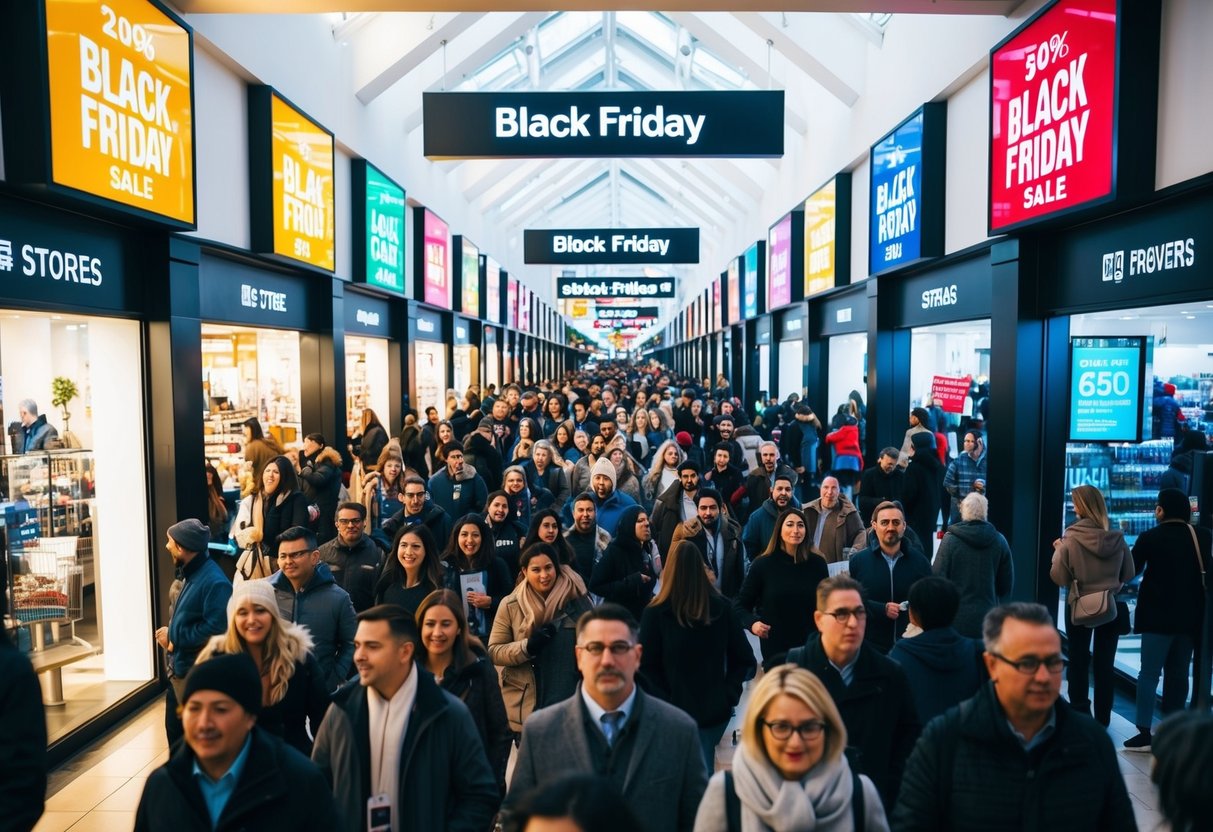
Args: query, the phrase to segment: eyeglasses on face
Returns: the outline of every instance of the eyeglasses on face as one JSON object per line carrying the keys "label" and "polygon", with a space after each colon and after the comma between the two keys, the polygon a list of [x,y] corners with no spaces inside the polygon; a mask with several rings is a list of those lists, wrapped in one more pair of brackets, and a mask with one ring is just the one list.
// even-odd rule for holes
{"label": "eyeglasses on face", "polygon": [[347,527],[360,525],[365,521],[361,518],[358,517],[354,518],[337,518],[336,523],[339,526]]}
{"label": "eyeglasses on face", "polygon": [[291,560],[296,560],[308,556],[311,552],[311,550],[300,550],[302,551],[288,552],[284,552],[280,551],[278,554],[278,559],[282,561]]}
{"label": "eyeglasses on face", "polygon": [[858,621],[862,621],[866,618],[867,612],[866,608],[861,606],[853,609],[848,609],[844,608],[826,612],[823,614],[834,617],[837,622],[844,625],[852,616]]}
{"label": "eyeglasses on face", "polygon": [[822,736],[828,726],[821,720],[811,720],[797,725],[785,721],[763,722],[773,738],[779,741],[785,741],[791,738],[792,734],[797,733],[805,742]]}
{"label": "eyeglasses on face", "polygon": [[623,656],[635,646],[634,643],[626,641],[616,641],[609,644],[598,642],[590,642],[579,647],[593,656],[601,656],[605,650],[609,650],[613,656]]}
{"label": "eyeglasses on face", "polygon": [[1059,654],[1042,658],[1037,656],[1031,655],[1015,660],[1010,659],[997,652],[989,651],[995,658],[1011,666],[1024,675],[1033,675],[1037,673],[1042,664],[1050,674],[1059,674],[1067,664],[1067,659]]}

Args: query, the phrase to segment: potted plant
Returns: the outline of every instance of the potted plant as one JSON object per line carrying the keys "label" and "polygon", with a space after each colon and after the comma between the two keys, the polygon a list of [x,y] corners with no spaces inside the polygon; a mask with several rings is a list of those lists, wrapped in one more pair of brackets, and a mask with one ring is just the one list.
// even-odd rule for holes
{"label": "potted plant", "polygon": [[52,379],[52,405],[61,409],[64,425],[64,432],[67,433],[70,429],[70,414],[67,410],[67,405],[70,401],[78,396],[78,389],[74,381],[66,377],[59,376]]}

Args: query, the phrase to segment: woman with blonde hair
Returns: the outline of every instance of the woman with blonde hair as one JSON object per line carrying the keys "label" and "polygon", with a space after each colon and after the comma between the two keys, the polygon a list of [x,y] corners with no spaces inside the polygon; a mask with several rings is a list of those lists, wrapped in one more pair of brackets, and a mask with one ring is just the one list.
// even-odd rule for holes
{"label": "woman with blonde hair", "polygon": [[223,634],[212,637],[199,655],[197,662],[201,663],[218,654],[246,653],[252,657],[261,672],[263,709],[257,719],[258,726],[276,735],[305,755],[310,756],[312,747],[306,724],[310,720],[314,732],[320,725],[330,701],[322,671],[312,651],[313,641],[306,627],[285,620],[281,617],[274,589],[267,580],[243,581],[235,587],[227,606],[227,629]]}
{"label": "woman with blonde hair", "polygon": [[749,830],[840,832],[885,832],[889,827],[879,793],[871,780],[852,769],[846,757],[847,732],[841,716],[824,684],[812,673],[793,665],[781,665],[769,671],[753,689],[742,722],[742,741],[733,757],[732,770],[718,772],[711,778],[695,819],[694,832],[725,832],[730,829]]}
{"label": "woman with blonde hair", "polygon": [[361,501],[367,510],[370,530],[378,529],[383,521],[391,517],[404,508],[402,493],[406,472],[399,446],[393,438],[379,456],[374,470],[369,472],[362,480],[362,488]]}
{"label": "woman with blonde hair", "polygon": [[1127,606],[1112,601],[1105,620],[1083,624],[1074,622],[1073,617],[1077,605],[1090,613],[1099,605],[1099,596],[1110,590],[1114,594],[1136,574],[1133,559],[1120,529],[1111,529],[1104,497],[1098,489],[1089,485],[1079,485],[1070,492],[1076,520],[1055,542],[1050,574],[1054,583],[1068,591],[1064,618],[1069,645],[1069,663],[1067,669],[1068,696],[1072,709],[1091,714],[1088,682],[1092,663],[1092,634],[1094,638],[1094,718],[1105,727],[1109,725],[1113,699],[1113,666],[1119,638],[1119,615],[1128,615]]}
{"label": "woman with blonde hair", "polygon": [[655,694],[684,711],[696,720],[707,771],[715,771],[715,751],[741,695],[743,684],[755,668],[753,653],[732,604],[715,589],[707,573],[702,555],[696,545],[686,540],[672,546],[665,560],[659,593],[642,614],[639,639],[644,648],[639,669]]}
{"label": "woman with blonde hair", "polygon": [[672,484],[678,481],[677,467],[686,459],[686,455],[675,441],[671,439],[662,443],[654,455],[652,465],[648,473],[643,480],[643,494],[646,500],[650,505]]}
{"label": "woman with blonde hair", "polygon": [[524,722],[534,710],[566,699],[574,693],[580,680],[575,654],[577,618],[592,607],[583,579],[568,565],[561,565],[559,553],[549,544],[538,543],[526,548],[519,557],[522,580],[500,605],[493,624],[487,648],[493,663],[501,668],[501,688],[512,730],[520,735]]}

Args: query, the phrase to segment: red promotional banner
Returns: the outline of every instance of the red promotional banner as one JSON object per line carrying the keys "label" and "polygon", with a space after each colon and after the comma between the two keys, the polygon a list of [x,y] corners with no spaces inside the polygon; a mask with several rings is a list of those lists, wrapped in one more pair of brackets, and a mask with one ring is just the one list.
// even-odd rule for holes
{"label": "red promotional banner", "polygon": [[931,391],[932,400],[941,407],[944,412],[960,414],[964,412],[965,401],[969,394],[972,378],[971,374],[963,377],[952,377],[936,375],[932,378]]}
{"label": "red promotional banner", "polygon": [[991,55],[990,232],[995,233],[1097,200],[1113,194],[1114,130],[1116,114],[1117,0],[1059,0],[994,50]]}

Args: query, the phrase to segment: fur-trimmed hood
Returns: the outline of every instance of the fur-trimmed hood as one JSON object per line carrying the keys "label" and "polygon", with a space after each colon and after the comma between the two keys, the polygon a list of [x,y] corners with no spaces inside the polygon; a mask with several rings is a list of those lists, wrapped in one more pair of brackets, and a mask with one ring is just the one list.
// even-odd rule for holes
{"label": "fur-trimmed hood", "polygon": [[[308,628],[300,624],[279,620],[285,637],[285,658],[293,664],[297,664],[306,660],[307,655],[313,651],[314,643]],[[196,661],[201,662],[223,652],[225,634],[211,637],[199,655]]]}

